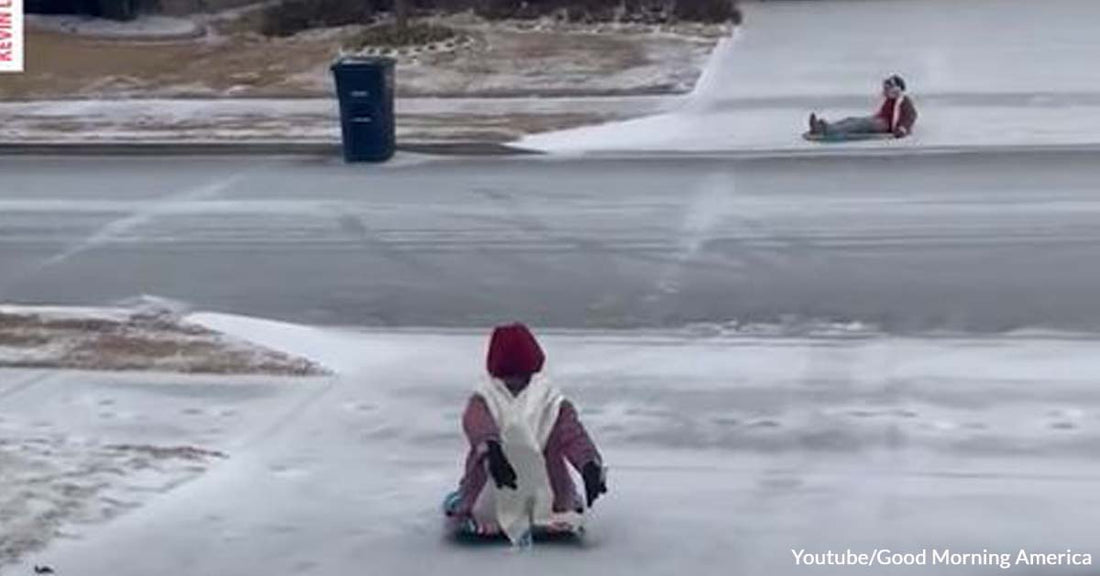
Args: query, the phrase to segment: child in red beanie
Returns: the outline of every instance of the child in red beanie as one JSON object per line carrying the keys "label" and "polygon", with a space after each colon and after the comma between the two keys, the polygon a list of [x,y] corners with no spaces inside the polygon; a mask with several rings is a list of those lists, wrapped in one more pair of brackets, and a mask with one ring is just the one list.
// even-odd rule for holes
{"label": "child in red beanie", "polygon": [[[553,523],[555,517],[568,514],[579,515],[607,490],[601,457],[582,424],[572,403],[544,378],[538,376],[546,358],[533,334],[522,323],[496,327],[491,336],[486,364],[490,379],[480,385],[469,399],[463,418],[463,427],[470,446],[466,460],[465,473],[458,490],[445,505],[447,516],[483,532],[502,531],[513,537],[509,526],[508,499],[521,492],[530,495],[543,510],[534,510],[535,523]],[[585,484],[585,502],[580,502],[567,466],[567,462],[580,472]],[[491,477],[493,484],[486,490],[487,482]]]}

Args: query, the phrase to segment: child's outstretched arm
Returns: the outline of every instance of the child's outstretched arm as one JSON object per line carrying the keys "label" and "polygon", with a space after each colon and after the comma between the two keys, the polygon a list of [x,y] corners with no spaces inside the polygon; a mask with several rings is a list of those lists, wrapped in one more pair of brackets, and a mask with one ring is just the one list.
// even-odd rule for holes
{"label": "child's outstretched arm", "polygon": [[465,409],[462,422],[464,432],[469,442],[470,448],[476,451],[481,450],[483,455],[487,441],[500,441],[500,431],[485,401],[480,395],[474,394],[470,398]]}
{"label": "child's outstretched arm", "polygon": [[[577,470],[581,472],[585,485],[586,502],[589,507],[603,493],[607,491],[605,479],[603,473],[602,457],[580,420],[572,403],[566,400],[562,404],[548,443],[548,451],[559,454]],[[553,477],[550,482],[555,483]]]}
{"label": "child's outstretched arm", "polygon": [[584,465],[593,462],[599,465],[603,462],[597,449],[579,418],[576,410],[570,401],[564,400],[560,408],[558,418],[553,429],[550,442],[555,444],[559,448],[560,452],[573,467],[579,471],[583,469]]}
{"label": "child's outstretched arm", "polygon": [[488,472],[485,462],[488,455],[489,442],[499,442],[500,438],[499,430],[484,400],[479,395],[472,395],[468,402],[462,418],[462,426],[470,446],[466,459],[465,472],[460,483],[461,500],[455,511],[456,515],[463,516],[469,514],[488,479]]}

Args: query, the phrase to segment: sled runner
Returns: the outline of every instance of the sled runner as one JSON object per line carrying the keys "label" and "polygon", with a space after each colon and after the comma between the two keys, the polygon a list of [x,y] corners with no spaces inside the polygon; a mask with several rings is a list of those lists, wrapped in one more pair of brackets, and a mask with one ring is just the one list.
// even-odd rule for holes
{"label": "sled runner", "polygon": [[830,134],[805,132],[801,135],[806,141],[825,143],[831,143],[857,141],[894,139],[895,135],[888,133],[840,133]]}
{"label": "sled runner", "polygon": [[[510,542],[508,535],[496,521],[481,517],[477,514],[463,518],[454,517],[452,514],[460,499],[458,491],[450,493],[444,500],[443,507],[446,535],[454,541],[462,543],[490,543],[505,544]],[[559,543],[579,542],[585,533],[583,513],[552,514],[548,522],[543,524],[534,523],[514,544],[522,546],[536,542],[543,543]]]}

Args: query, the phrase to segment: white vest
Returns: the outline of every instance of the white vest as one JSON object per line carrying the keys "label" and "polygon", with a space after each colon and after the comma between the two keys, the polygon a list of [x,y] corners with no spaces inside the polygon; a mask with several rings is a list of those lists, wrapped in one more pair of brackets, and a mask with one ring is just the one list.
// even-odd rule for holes
{"label": "white vest", "polygon": [[475,391],[486,403],[492,416],[502,433],[510,425],[518,426],[526,433],[530,433],[530,440],[534,442],[533,446],[541,453],[544,449],[558,417],[561,404],[565,399],[563,394],[545,378],[536,375],[518,395],[514,395],[501,380],[493,378],[482,381]]}
{"label": "white vest", "polygon": [[552,512],[553,496],[548,477],[543,452],[557,420],[564,395],[543,377],[535,376],[525,389],[515,396],[500,379],[487,379],[475,391],[485,402],[500,431],[502,448],[517,475],[517,489],[504,488],[498,489],[490,481],[474,509],[481,508],[489,515],[495,516],[497,523],[514,543],[519,542],[533,525],[548,525],[556,520]]}

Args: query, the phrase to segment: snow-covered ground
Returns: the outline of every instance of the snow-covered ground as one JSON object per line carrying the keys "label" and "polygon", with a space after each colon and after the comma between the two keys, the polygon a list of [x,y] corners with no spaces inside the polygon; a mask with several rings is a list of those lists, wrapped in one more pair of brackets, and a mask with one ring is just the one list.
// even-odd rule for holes
{"label": "snow-covered ground", "polygon": [[[123,23],[80,17],[32,17],[28,45],[33,58],[25,73],[5,79],[0,88],[0,98],[30,100],[73,98],[113,100],[119,98],[333,98],[334,92],[330,67],[335,56],[357,51],[369,37],[366,24],[306,30],[288,37],[266,37],[262,32],[262,18],[256,10],[234,10],[186,19],[146,17]],[[419,16],[417,20],[455,29],[457,38],[437,44],[394,50],[374,47],[398,60],[395,90],[399,97],[475,97],[681,94],[691,90],[715,43],[729,32],[725,25],[684,23],[656,26],[565,23],[554,19],[487,22],[470,13]]]}
{"label": "snow-covered ground", "polygon": [[[355,330],[310,327],[224,314],[196,313],[183,320],[261,347],[311,359],[335,372],[325,377],[211,376],[0,369],[0,567],[21,574],[46,564],[62,574],[399,574],[516,572],[526,574],[797,574],[792,552],[948,549],[963,553],[1100,553],[1094,534],[1100,511],[1095,485],[1100,476],[1100,360],[1097,335],[1053,332],[885,334],[858,324],[822,324],[792,332],[782,326],[705,326],[668,331],[562,331],[542,333],[550,374],[577,402],[610,467],[610,494],[597,505],[583,547],[537,546],[531,551],[459,547],[441,540],[438,506],[458,478],[464,450],[459,421],[463,401],[481,374],[486,335],[482,329]],[[719,47],[695,95],[669,115],[527,139],[526,145],[561,152],[664,150],[703,151],[812,149],[796,139],[806,112],[814,108],[834,116],[866,109],[880,76],[896,71],[908,76],[923,113],[918,134],[908,141],[841,146],[838,150],[960,146],[1100,144],[1100,72],[1092,65],[1100,49],[1091,34],[1100,6],[1083,0],[752,3],[744,35]],[[951,182],[940,205],[1020,220],[1019,235],[1035,234],[1035,211],[1008,214],[1022,196],[983,196],[981,171]],[[976,229],[928,208],[929,197],[908,195],[869,225],[929,231],[955,226],[961,239]],[[86,113],[139,125],[142,105],[50,103],[27,113],[75,118]],[[674,239],[694,255],[715,214],[693,209]],[[875,574],[1000,574],[998,565],[873,569]],[[944,243],[947,257],[988,256],[1014,238],[987,233],[988,244]],[[319,102],[253,105],[332,121]],[[1092,566],[1015,566],[1020,574],[1088,574]],[[211,110],[176,101],[166,108],[184,123]],[[575,227],[591,226],[577,206],[548,195]],[[1013,288],[1028,271],[991,267],[988,276]],[[1063,256],[1092,241],[1086,233],[1040,254]],[[1080,215],[1080,206],[1044,196],[1043,209]],[[804,214],[805,205],[775,192],[782,213]],[[418,211],[413,243],[434,230]],[[423,101],[424,111],[443,114],[455,103]],[[1062,269],[1061,286],[1079,289],[1084,281]],[[815,574],[853,574],[860,569],[819,566]],[[794,171],[780,188],[805,192]],[[695,206],[726,206],[705,192]],[[928,282],[952,282],[937,266]],[[541,114],[546,101],[521,103]],[[832,213],[854,213],[850,199]],[[248,124],[247,110],[226,112]],[[826,283],[809,278],[809,293]],[[889,237],[871,238],[889,251]]]}
{"label": "snow-covered ground", "polygon": [[210,466],[229,457],[220,450],[236,448],[226,438],[236,438],[242,442],[261,434],[284,414],[289,403],[302,402],[323,381],[246,376],[204,376],[130,372],[126,373],[0,369],[0,571],[7,575],[13,561],[55,539],[85,538],[108,526],[103,524],[162,496],[206,471]]}
{"label": "snow-covered ground", "polygon": [[[1031,105],[1026,106],[938,105],[931,98],[922,105],[918,128],[911,137],[899,140],[876,140],[838,144],[809,143],[799,136],[807,130],[808,110],[822,110],[808,101],[801,106],[714,110],[690,109],[614,123],[525,136],[518,143],[519,147],[555,153],[659,153],[764,153],[807,152],[818,153],[919,152],[923,150],[970,150],[982,148],[1037,148],[1067,146],[1100,147],[1100,105],[1061,106]],[[869,97],[862,107],[847,106],[827,108],[827,117],[832,119],[870,114],[876,103]]]}
{"label": "snow-covered ground", "polygon": [[[1100,371],[1094,338],[1071,334],[1017,333],[987,338],[948,335],[898,338],[841,325],[794,337],[759,329],[725,334],[709,332],[560,332],[543,335],[551,375],[577,401],[610,466],[610,494],[598,504],[581,548],[545,546],[521,555],[500,548],[462,548],[441,540],[438,501],[456,482],[463,450],[458,420],[464,398],[480,374],[486,336],[479,332],[325,330],[233,316],[197,313],[187,320],[290,353],[310,354],[339,373],[325,380],[271,381],[5,371],[1,382],[0,426],[17,491],[39,508],[11,506],[0,533],[5,542],[26,541],[13,527],[36,526],[34,510],[98,510],[107,497],[135,508],[107,523],[83,513],[64,515],[50,528],[61,533],[49,546],[22,554],[13,574],[46,563],[62,574],[281,574],[296,573],[461,574],[508,570],[531,574],[795,574],[791,549],[870,551],[877,546],[906,551],[945,546],[960,552],[1098,552],[1090,535],[1100,515],[1094,484],[1100,473],[1095,457],[1100,428],[1100,397],[1093,386]],[[158,482],[192,479],[174,490],[137,490],[126,468],[106,478],[85,473],[87,459],[112,467],[111,446],[133,444],[194,447],[214,456],[159,465]],[[61,497],[51,483],[31,482],[36,448],[47,437],[70,447],[90,439],[97,445],[73,460],[67,447],[49,467],[67,467],[73,482],[100,482],[100,492]],[[993,574],[999,567],[953,567],[953,574]],[[943,573],[929,568],[875,573]],[[851,574],[854,570],[820,568],[814,572]]]}
{"label": "snow-covered ground", "polygon": [[[521,147],[555,153],[626,152],[850,152],[1017,147],[1100,146],[1100,73],[1093,64],[1100,56],[1100,47],[1090,23],[1100,18],[1100,4],[1086,0],[861,1],[841,0],[809,3],[768,2],[746,3],[746,24],[714,49],[690,97],[399,99],[398,137],[405,141],[517,141]],[[188,100],[166,99],[0,102],[0,141],[12,143],[73,142],[338,141],[335,102],[328,98],[309,99]],[[690,33],[676,43],[677,56],[652,54],[647,65],[594,72],[585,55],[567,51],[539,70],[554,70],[538,84],[544,93],[627,91],[671,83],[683,88],[690,86],[711,42],[703,33],[688,55],[681,46]],[[868,113],[875,107],[879,80],[890,72],[905,75],[921,114],[916,133],[909,139],[822,146],[799,139],[811,110],[833,118]],[[449,64],[404,63],[400,68],[401,85],[418,93],[531,93],[529,65],[492,60],[474,53],[472,63],[493,73],[486,77]],[[332,88],[326,59],[301,75],[320,93]],[[655,34],[645,49],[659,52],[663,41],[678,36]],[[229,76],[247,84],[258,68]],[[227,94],[251,93],[245,84],[225,89]],[[144,88],[128,95],[168,93]],[[580,34],[586,40],[599,41],[601,34]]]}
{"label": "snow-covered ground", "polygon": [[1100,145],[1100,73],[1093,64],[1100,56],[1100,44],[1091,23],[1100,19],[1100,4],[1086,0],[1053,0],[1045,2],[978,0],[964,2],[903,0],[868,2],[843,0],[828,2],[766,2],[746,4],[746,25],[717,46],[690,100],[670,114],[606,125],[528,136],[519,145],[554,152],[822,150],[822,146],[801,141],[811,110],[835,118],[872,113],[880,80],[893,72],[905,77],[921,114],[914,137],[903,141],[845,144],[824,147],[832,151],[841,150],[974,147],[991,146]]}

